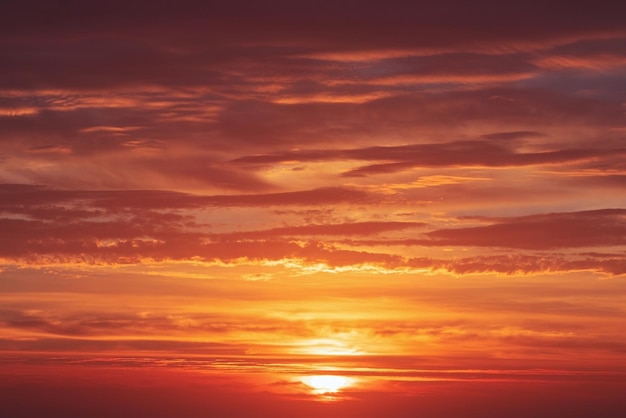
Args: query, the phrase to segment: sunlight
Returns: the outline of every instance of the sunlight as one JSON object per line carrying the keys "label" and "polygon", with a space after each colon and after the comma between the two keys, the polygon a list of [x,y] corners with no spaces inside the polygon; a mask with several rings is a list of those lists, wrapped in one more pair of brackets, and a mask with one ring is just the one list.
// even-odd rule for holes
{"label": "sunlight", "polygon": [[315,394],[320,395],[337,393],[342,389],[350,386],[354,383],[354,379],[342,376],[332,375],[317,375],[313,376],[307,376],[302,378],[301,381],[314,390],[311,391]]}
{"label": "sunlight", "polygon": [[353,348],[344,347],[324,346],[319,347],[315,347],[306,349],[302,351],[307,354],[319,355],[338,356],[350,356],[363,354],[357,350]]}
{"label": "sunlight", "polygon": [[307,340],[297,343],[298,347],[293,350],[294,352],[298,353],[318,355],[327,355],[331,356],[338,355],[348,356],[365,354],[361,350],[355,347],[349,346],[342,342],[335,339],[326,338],[324,339],[319,339]]}

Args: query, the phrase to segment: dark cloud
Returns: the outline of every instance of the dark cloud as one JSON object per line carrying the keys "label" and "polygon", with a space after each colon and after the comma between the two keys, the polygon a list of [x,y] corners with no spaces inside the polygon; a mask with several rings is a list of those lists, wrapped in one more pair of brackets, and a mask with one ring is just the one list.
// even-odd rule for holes
{"label": "dark cloud", "polygon": [[514,149],[509,143],[495,140],[532,136],[527,132],[490,135],[489,140],[461,141],[442,143],[421,144],[389,147],[381,146],[358,149],[330,150],[312,150],[294,151],[277,154],[261,155],[241,157],[232,162],[243,164],[274,164],[282,162],[307,162],[345,160],[386,161],[383,163],[365,166],[344,173],[345,176],[359,176],[383,173],[390,173],[417,167],[469,167],[474,166],[503,167],[568,163],[612,156],[626,152],[624,148],[610,149],[579,149],[573,148],[542,152],[521,152]]}
{"label": "dark cloud", "polygon": [[426,234],[429,238],[428,245],[460,245],[515,248],[542,250],[560,248],[569,248],[593,246],[620,246],[626,244],[626,209],[607,209],[602,210],[566,213],[557,213],[504,219],[491,225],[466,228],[436,230]]}
{"label": "dark cloud", "polygon": [[525,138],[542,137],[545,135],[540,132],[530,131],[514,131],[512,132],[499,132],[486,134],[481,137],[488,140],[505,141],[519,141]]}
{"label": "dark cloud", "polygon": [[547,255],[543,256],[529,255],[505,256],[483,256],[462,258],[452,261],[433,261],[432,265],[460,275],[482,273],[501,273],[509,275],[575,271],[595,271],[605,273],[609,275],[626,275],[626,263],[622,254],[615,254],[609,257],[600,258],[592,257],[580,257],[576,255],[565,256],[561,255]]}
{"label": "dark cloud", "polygon": [[[41,36],[48,33],[68,36],[83,32],[83,36],[105,31],[129,36],[146,29],[164,39],[166,34],[178,37],[196,37],[220,32],[230,35],[227,40],[238,40],[249,35],[251,29],[262,39],[277,40],[290,33],[296,40],[318,38],[317,43],[362,44],[373,43],[378,46],[390,46],[390,40],[397,39],[407,43],[433,43],[468,42],[489,39],[496,36],[500,39],[511,40],[522,38],[534,39],[543,37],[623,28],[618,17],[624,8],[613,2],[600,2],[596,8],[590,8],[583,2],[556,2],[548,4],[533,1],[522,4],[504,5],[499,2],[488,0],[471,5],[458,1],[446,1],[426,6],[400,0],[384,7],[378,2],[341,1],[316,6],[285,1],[273,1],[256,4],[248,1],[236,1],[225,4],[206,3],[193,0],[178,2],[174,8],[167,4],[157,5],[140,0],[91,4],[69,1],[63,3],[64,7],[54,7],[42,1],[27,1],[8,5],[2,22],[7,34],[24,36]],[[523,23],[530,19],[535,25],[531,28]],[[494,32],[481,30],[487,24]],[[563,14],[565,7],[570,12]],[[246,29],[245,24],[254,25]]]}
{"label": "dark cloud", "polygon": [[[372,240],[348,241],[355,245],[395,245],[493,247],[542,251],[573,248],[596,247],[620,247],[626,244],[624,237],[626,230],[626,209],[603,209],[578,212],[553,213],[506,218],[485,218],[481,220],[488,225],[439,229],[422,233],[427,238],[411,238],[396,240]],[[470,257],[466,259],[468,271],[480,271],[479,265],[491,266],[494,271],[515,271],[507,269],[505,265],[518,266],[522,265],[535,266],[523,271],[560,270],[565,268],[563,263],[566,258],[547,252],[545,256],[517,254],[505,256]],[[600,261],[605,257],[611,260],[605,260],[607,266],[617,262],[614,266],[623,265],[620,261],[621,255],[610,253],[605,254],[583,253],[585,257],[591,256]],[[454,262],[455,269],[462,271],[464,263],[461,258]],[[575,268],[576,264],[584,265],[590,263],[589,259],[585,261],[571,261],[570,267]],[[591,261],[595,265],[598,261]]]}
{"label": "dark cloud", "polygon": [[584,184],[593,187],[607,187],[621,189],[626,188],[626,175],[618,174],[601,174],[593,175],[592,174],[588,175],[571,176],[563,181],[565,182],[578,185]]}
{"label": "dark cloud", "polygon": [[101,191],[61,190],[49,188],[43,185],[1,184],[0,189],[1,202],[0,209],[9,212],[26,214],[39,209],[36,207],[46,207],[53,205],[80,203],[97,210],[107,210],[112,211],[126,209],[164,209],[221,207],[315,206],[337,204],[359,204],[377,201],[384,197],[350,188],[332,187],[301,191],[261,194],[217,195],[201,195],[170,191],[144,190],[105,190]]}
{"label": "dark cloud", "polygon": [[262,195],[202,196],[171,192],[143,191],[111,191],[89,192],[53,190],[38,186],[5,185],[1,188],[4,201],[0,209],[8,214],[20,216],[0,219],[4,233],[0,238],[0,251],[4,257],[15,259],[100,262],[113,263],[138,263],[144,258],[181,260],[196,257],[207,260],[231,261],[241,258],[278,260],[283,258],[298,257],[314,260],[326,260],[334,264],[347,265],[369,259],[374,262],[383,262],[394,257],[374,254],[369,256],[351,251],[332,250],[314,241],[303,244],[279,239],[283,237],[310,235],[360,235],[399,230],[422,225],[418,223],[376,222],[330,225],[312,225],[243,233],[220,234],[200,232],[192,214],[169,212],[174,209],[200,209],[222,207],[316,206],[322,204],[360,204],[372,199],[367,194],[347,189],[322,189],[310,191]]}
{"label": "dark cloud", "polygon": [[[228,344],[198,344],[178,342],[166,339],[162,341],[152,341],[152,344],[140,341],[146,337],[153,338],[157,335],[167,335],[171,338],[177,335],[182,337],[194,334],[202,335],[208,340],[219,340],[227,334],[240,332],[261,334],[287,332],[305,335],[306,331],[288,321],[268,318],[260,318],[252,323],[248,316],[224,315],[212,313],[187,313],[183,312],[164,315],[154,313],[147,316],[120,311],[107,313],[95,312],[41,313],[37,314],[14,310],[1,310],[0,315],[0,325],[7,331],[22,331],[45,336],[39,344],[25,344],[24,348],[34,349],[38,345],[45,344],[45,340],[62,341],[62,337],[86,339],[100,338],[113,341],[102,341],[101,345],[94,344],[94,348],[102,349],[113,344],[115,336],[120,340],[114,343],[120,345],[123,339],[133,335],[128,348],[140,349],[150,347],[161,349],[188,349],[195,351],[203,348],[208,350],[212,345],[219,349],[228,348]],[[72,341],[67,339],[68,349],[72,348]],[[236,348],[234,344],[229,348]]]}
{"label": "dark cloud", "polygon": [[[421,147],[425,152],[416,152],[417,158],[401,162],[394,162],[364,166],[344,173],[345,176],[359,176],[388,173],[419,167],[435,167],[439,166],[466,167],[476,166],[503,167],[550,164],[556,164],[591,159],[608,155],[610,152],[587,149],[570,149],[550,152],[528,153],[519,153],[489,144],[476,142],[463,144],[445,144],[434,146],[433,148]],[[625,152],[623,149],[615,151],[621,153]]]}
{"label": "dark cloud", "polygon": [[252,238],[265,238],[281,236],[337,236],[346,235],[350,236],[355,235],[374,235],[387,232],[397,231],[414,228],[420,228],[426,226],[426,224],[417,222],[379,222],[373,221],[369,222],[346,223],[340,224],[327,224],[307,225],[276,228],[270,230],[230,233],[222,236],[232,239],[241,238],[241,239]]}
{"label": "dark cloud", "polygon": [[[333,267],[369,264],[392,269],[411,268],[441,269],[458,274],[494,272],[510,274],[523,274],[577,270],[593,270],[617,275],[626,273],[626,266],[620,253],[608,253],[602,256],[587,253],[553,254],[547,250],[566,248],[624,246],[624,210],[619,209],[537,215],[508,218],[481,219],[488,225],[424,231],[428,224],[421,222],[386,222],[376,221],[334,224],[305,224],[261,230],[215,233],[198,223],[194,215],[171,212],[156,212],[153,208],[202,208],[215,204],[210,197],[143,192],[56,192],[36,186],[29,187],[6,185],[5,194],[25,192],[22,202],[32,202],[28,209],[19,200],[5,205],[4,212],[25,215],[33,219],[0,219],[4,233],[0,241],[0,251],[6,259],[55,262],[138,263],[145,259],[158,260],[184,260],[192,258],[208,261],[234,262],[239,259],[264,260],[301,259],[306,263],[323,263]],[[540,251],[544,254],[480,255],[450,260],[418,255],[427,248],[442,246],[496,247]],[[422,249],[414,256],[403,256],[369,250],[371,246],[380,247],[399,246]],[[74,210],[45,204],[70,202],[78,198],[85,205]],[[419,235],[414,238],[383,239],[386,233],[406,235],[416,228]],[[279,194],[271,204],[302,204],[288,201],[292,196]],[[176,205],[161,206],[154,204],[162,199],[169,202],[175,195]],[[140,206],[126,199],[132,193],[145,204]],[[223,206],[242,204],[236,200]],[[100,219],[106,213],[107,221]],[[269,197],[249,196],[256,199]],[[311,198],[320,198],[314,193]]]}

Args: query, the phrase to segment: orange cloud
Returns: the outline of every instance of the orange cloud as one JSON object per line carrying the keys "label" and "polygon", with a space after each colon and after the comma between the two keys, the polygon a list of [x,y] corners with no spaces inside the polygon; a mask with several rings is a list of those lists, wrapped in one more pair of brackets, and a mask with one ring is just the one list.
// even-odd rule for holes
{"label": "orange cloud", "polygon": [[625,351],[623,282],[626,272],[624,73],[624,6],[620,3],[463,1],[374,3],[370,2],[206,2],[182,0],[173,5],[141,0],[55,3],[27,0],[4,5],[0,14],[0,396],[0,417],[302,417],[555,417],[624,416]]}

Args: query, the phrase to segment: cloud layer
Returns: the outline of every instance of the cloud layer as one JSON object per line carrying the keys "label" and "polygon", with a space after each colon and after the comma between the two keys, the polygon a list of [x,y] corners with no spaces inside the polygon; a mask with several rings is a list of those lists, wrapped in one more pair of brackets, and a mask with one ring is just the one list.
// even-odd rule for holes
{"label": "cloud layer", "polygon": [[[174,5],[136,0],[98,2],[24,0],[3,6],[0,21],[0,364],[0,415],[13,416],[207,416],[380,416],[380,410],[391,416],[552,416],[623,416],[624,299],[622,282],[626,276],[626,231],[625,6],[614,2],[479,2],[339,1],[306,4],[289,1],[219,3],[183,0]],[[346,375],[355,386],[320,396],[302,378],[319,374]]]}

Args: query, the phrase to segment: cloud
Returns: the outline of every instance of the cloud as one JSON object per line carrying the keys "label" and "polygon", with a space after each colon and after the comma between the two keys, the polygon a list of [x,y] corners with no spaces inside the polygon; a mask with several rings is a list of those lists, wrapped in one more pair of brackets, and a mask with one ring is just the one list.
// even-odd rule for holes
{"label": "cloud", "polygon": [[[626,41],[625,6],[618,2],[504,2],[495,0],[424,2],[402,0],[383,5],[371,1],[296,2],[288,0],[215,2],[180,0],[175,5],[137,0],[103,2],[24,0],[2,6],[0,17],[0,406],[6,416],[174,416],[373,417],[454,416],[623,416],[623,293],[626,264],[624,77]],[[322,402],[297,380],[320,372],[351,376],[357,384],[330,397],[338,402]]]}
{"label": "cloud", "polygon": [[[272,334],[297,336],[309,333],[303,327],[281,319],[266,317],[250,321],[249,315],[243,312],[239,315],[231,313],[207,312],[197,313],[179,312],[140,314],[121,308],[109,312],[95,311],[91,312],[57,311],[49,313],[36,313],[5,309],[0,312],[0,326],[5,330],[7,337],[12,336],[14,340],[20,340],[22,336],[36,336],[42,340],[37,344],[25,344],[23,348],[41,346],[47,340],[67,343],[69,349],[75,346],[69,338],[76,338],[85,341],[94,348],[102,349],[116,345],[121,345],[128,339],[127,349],[145,349],[149,347],[161,350],[189,350],[194,351],[215,348],[220,351],[230,349],[236,350],[241,353],[244,349],[236,347],[246,340],[245,334],[267,335]],[[199,344],[192,341],[198,336],[202,336],[207,344]]]}
{"label": "cloud", "polygon": [[[167,39],[166,33],[175,40],[187,39],[195,46],[203,36],[219,33],[228,34],[227,39],[235,43],[248,38],[251,25],[259,40],[277,41],[281,39],[329,47],[362,46],[393,47],[392,39],[397,41],[396,48],[413,44],[470,44],[495,38],[510,42],[521,39],[532,40],[584,33],[605,32],[622,29],[618,15],[624,9],[617,3],[601,2],[596,9],[590,9],[581,4],[555,2],[548,5],[535,1],[506,6],[494,1],[486,0],[471,6],[459,1],[447,1],[440,4],[430,4],[427,9],[405,1],[395,2],[393,8],[381,8],[373,3],[363,3],[357,9],[351,1],[343,1],[314,7],[285,1],[276,1],[262,7],[239,1],[226,5],[208,5],[192,0],[185,0],[176,9],[153,5],[144,1],[118,2],[85,5],[71,2],[63,13],[41,2],[32,1],[22,5],[12,4],[8,6],[2,22],[7,34],[27,39],[49,33],[73,37],[82,31],[86,37],[101,33],[119,33],[126,36],[137,35],[137,27],[161,40]],[[531,19],[537,25],[531,28],[523,23]],[[481,30],[486,25],[493,27],[493,32]],[[566,5],[571,12],[564,16],[562,10]],[[320,20],[326,24],[320,27]]]}
{"label": "cloud", "polygon": [[114,211],[126,209],[163,209],[221,207],[315,206],[346,203],[360,204],[376,201],[382,197],[352,188],[340,187],[331,187],[300,191],[262,194],[202,195],[170,191],[148,190],[60,190],[40,185],[10,184],[1,184],[0,193],[3,198],[0,208],[4,210],[19,213],[27,213],[35,208],[27,205],[48,206],[63,203],[83,203],[95,209]]}
{"label": "cloud", "polygon": [[[309,266],[331,269],[365,266],[391,271],[407,269],[445,270],[457,274],[486,273],[529,274],[575,270],[592,270],[614,275],[626,273],[626,267],[619,252],[612,251],[603,256],[588,253],[555,253],[550,250],[598,247],[620,249],[626,242],[621,238],[626,213],[622,208],[564,213],[553,213],[504,218],[476,218],[480,226],[439,229],[429,222],[372,221],[333,223],[299,223],[267,229],[213,231],[210,224],[203,224],[196,209],[295,206],[313,207],[328,202],[358,205],[376,201],[364,193],[351,194],[346,190],[321,190],[263,195],[203,196],[169,192],[139,191],[111,191],[95,192],[61,191],[36,186],[4,185],[2,210],[13,216],[0,220],[4,233],[0,240],[0,255],[9,260],[39,263],[90,263],[139,264],[149,260],[199,260],[230,263],[299,260],[291,265],[305,269]],[[475,255],[450,259],[433,257],[429,247],[487,247],[544,252],[506,255]],[[407,249],[399,252],[390,249],[399,246]]]}
{"label": "cloud", "polygon": [[[148,191],[60,191],[39,186],[5,185],[0,188],[3,196],[0,210],[11,215],[0,219],[4,233],[0,239],[0,251],[3,257],[33,261],[129,263],[138,263],[147,258],[158,260],[184,260],[193,258],[231,262],[244,257],[253,260],[278,260],[292,258],[323,260],[333,264],[346,265],[363,261],[384,262],[390,256],[374,254],[368,256],[354,251],[334,251],[313,240],[304,243],[291,241],[288,237],[307,236],[361,235],[401,230],[423,224],[408,222],[368,222],[286,227],[263,231],[212,233],[210,226],[202,223],[196,210],[215,208],[302,206],[307,207],[329,204],[359,205],[372,200],[372,195],[354,190],[340,188],[258,195],[204,196],[170,192]],[[192,211],[180,214],[174,210]]]}
{"label": "cloud", "polygon": [[522,274],[560,273],[575,271],[594,271],[612,275],[626,275],[626,264],[623,258],[623,254],[615,253],[610,256],[602,257],[587,257],[576,254],[564,255],[555,254],[537,255],[502,255],[469,257],[452,260],[431,260],[430,265],[459,275],[487,273],[500,273],[509,275]]}
{"label": "cloud", "polygon": [[596,56],[583,57],[567,56],[551,56],[543,58],[537,61],[538,66],[554,70],[561,70],[572,69],[602,71],[619,69],[626,66],[626,56],[606,55],[598,55]]}
{"label": "cloud", "polygon": [[451,245],[516,248],[542,250],[564,248],[603,246],[620,246],[626,244],[625,236],[626,230],[626,209],[606,209],[600,210],[566,213],[557,213],[504,219],[490,225],[465,228],[443,229],[426,233],[430,240],[424,242],[431,245]]}
{"label": "cloud", "polygon": [[523,132],[488,134],[488,140],[476,140],[396,146],[381,146],[356,149],[303,150],[272,154],[240,157],[232,162],[247,165],[265,165],[289,162],[309,162],[343,160],[385,161],[384,163],[362,166],[344,173],[347,177],[389,173],[420,167],[471,167],[475,166],[498,167],[509,167],[533,165],[562,164],[605,158],[626,152],[624,148],[587,148],[566,148],[553,151],[535,152],[519,152],[510,144],[501,140],[514,139],[537,135]]}
{"label": "cloud", "polygon": [[372,221],[368,222],[363,222],[336,224],[317,224],[275,228],[268,230],[240,232],[230,233],[222,235],[223,238],[232,239],[267,239],[273,237],[306,236],[353,236],[366,235],[371,236],[387,232],[399,231],[407,229],[424,227],[427,224],[419,222],[381,222]]}

